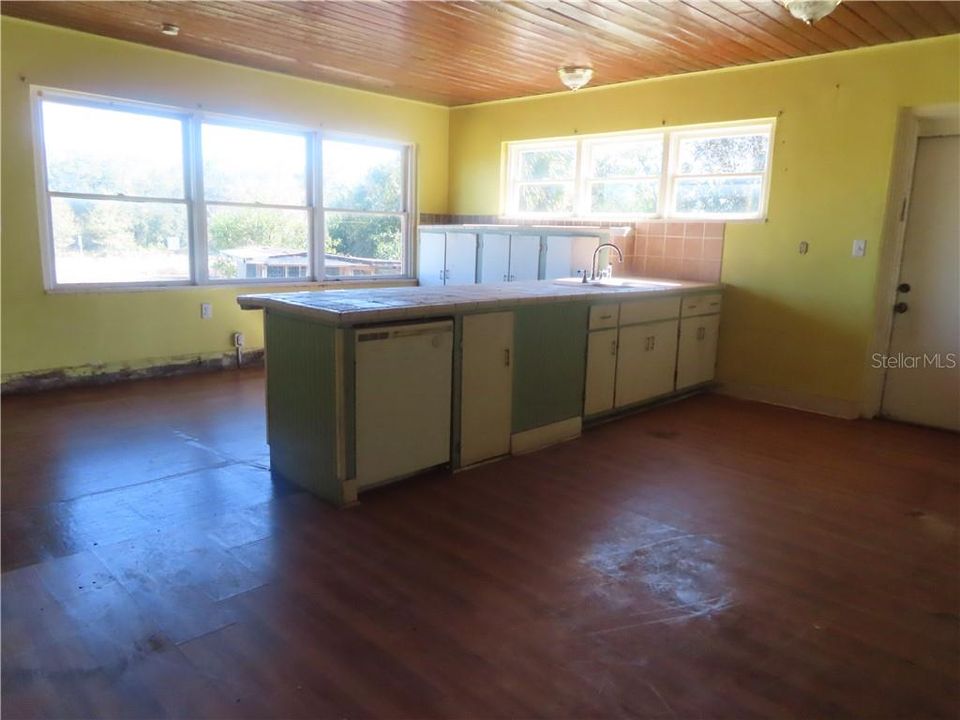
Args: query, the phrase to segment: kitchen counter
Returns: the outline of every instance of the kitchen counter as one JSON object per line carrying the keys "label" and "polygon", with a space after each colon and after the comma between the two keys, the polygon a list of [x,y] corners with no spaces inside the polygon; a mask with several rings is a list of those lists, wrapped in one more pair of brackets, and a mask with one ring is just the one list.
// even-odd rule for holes
{"label": "kitchen counter", "polygon": [[[562,285],[552,281],[536,281],[426,287],[397,287],[241,295],[237,301],[243,309],[266,309],[309,318],[339,327],[347,327],[374,322],[387,322],[418,319],[510,308],[537,303],[619,301],[625,300],[720,290],[721,284],[686,281],[668,281],[671,287],[615,287],[591,285]],[[643,278],[655,282],[656,278]]]}

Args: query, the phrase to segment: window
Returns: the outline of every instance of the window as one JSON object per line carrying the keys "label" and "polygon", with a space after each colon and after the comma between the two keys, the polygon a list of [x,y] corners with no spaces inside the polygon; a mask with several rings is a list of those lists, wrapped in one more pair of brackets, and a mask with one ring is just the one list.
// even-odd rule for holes
{"label": "window", "polygon": [[344,140],[325,139],[322,145],[325,231],[326,277],[399,275],[404,265],[406,228],[407,222],[404,175],[406,149],[398,147]]}
{"label": "window", "polygon": [[49,90],[35,92],[38,126],[38,173],[42,192],[46,287],[94,285],[178,285],[235,282],[299,282],[327,278],[395,277],[409,274],[411,157],[409,146],[379,141],[341,139],[307,130]]}
{"label": "window", "polygon": [[504,208],[509,216],[576,217],[603,219],[671,217],[713,219],[757,219],[763,217],[769,185],[770,151],[774,120],[700,128],[677,128],[662,132],[618,133],[560,140],[509,143],[507,150],[507,178]]}
{"label": "window", "polygon": [[770,127],[755,127],[734,134],[729,131],[675,133],[673,140],[676,159],[673,165],[671,210],[673,215],[741,217],[758,217],[762,209],[764,184],[769,155]]}
{"label": "window", "polygon": [[561,143],[541,143],[531,147],[519,147],[512,160],[513,175],[516,180],[513,187],[513,203],[518,212],[526,214],[546,214],[569,213],[574,209],[575,194],[577,145],[573,142]]}

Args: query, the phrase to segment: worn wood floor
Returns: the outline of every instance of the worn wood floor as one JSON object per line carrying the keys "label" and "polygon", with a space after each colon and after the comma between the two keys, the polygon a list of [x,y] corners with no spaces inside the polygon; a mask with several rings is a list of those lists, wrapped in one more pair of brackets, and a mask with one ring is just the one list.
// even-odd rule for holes
{"label": "worn wood floor", "polygon": [[957,717],[958,706],[958,439],[956,435],[879,422],[847,422],[713,396],[696,397],[592,430],[577,442],[452,476],[439,472],[367,494],[358,508],[339,512],[269,478],[260,372],[247,371],[3,399],[2,435],[2,717],[128,717],[533,718]]}

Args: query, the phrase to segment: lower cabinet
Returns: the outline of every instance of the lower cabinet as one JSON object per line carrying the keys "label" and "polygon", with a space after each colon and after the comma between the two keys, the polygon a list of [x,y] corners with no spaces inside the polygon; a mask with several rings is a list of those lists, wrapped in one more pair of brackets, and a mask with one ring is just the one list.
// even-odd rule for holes
{"label": "lower cabinet", "polygon": [[670,393],[674,390],[674,374],[677,355],[678,320],[669,320],[659,322],[621,327],[619,331],[619,344],[616,374],[615,407],[619,408]]}
{"label": "lower cabinet", "polygon": [[475,314],[463,317],[460,455],[460,466],[466,466],[509,453],[511,440],[514,318],[513,312]]}
{"label": "lower cabinet", "polygon": [[618,344],[618,331],[615,327],[610,329],[598,330],[588,333],[587,358],[584,403],[584,415],[588,416],[612,409],[614,405]]}
{"label": "lower cabinet", "polygon": [[680,390],[711,381],[714,377],[718,342],[720,314],[712,314],[681,319],[680,328],[679,346],[677,358],[676,389]]}
{"label": "lower cabinet", "polygon": [[716,355],[722,297],[719,293],[700,293],[683,296],[654,297],[615,304],[600,304],[590,307],[583,415],[588,417],[637,404],[713,380]]}

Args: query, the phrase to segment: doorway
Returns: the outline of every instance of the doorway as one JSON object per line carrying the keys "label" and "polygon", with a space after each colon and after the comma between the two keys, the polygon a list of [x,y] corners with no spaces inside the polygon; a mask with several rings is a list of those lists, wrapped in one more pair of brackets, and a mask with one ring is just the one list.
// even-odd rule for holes
{"label": "doorway", "polygon": [[885,418],[960,431],[960,135],[950,134],[918,137],[899,274],[888,350],[882,360],[885,371],[880,413]]}

